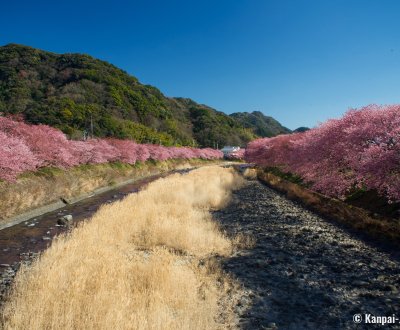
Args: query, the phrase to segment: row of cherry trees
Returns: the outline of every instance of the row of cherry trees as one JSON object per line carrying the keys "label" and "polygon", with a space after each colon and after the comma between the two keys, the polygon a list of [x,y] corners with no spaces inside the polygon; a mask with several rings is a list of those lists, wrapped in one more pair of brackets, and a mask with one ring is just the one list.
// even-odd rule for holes
{"label": "row of cherry trees", "polygon": [[34,171],[39,168],[51,166],[61,168],[67,168],[82,164],[95,164],[118,161],[134,165],[138,161],[143,162],[149,159],[162,161],[173,158],[186,159],[198,158],[207,159],[216,159],[224,157],[221,151],[208,148],[201,149],[186,147],[169,147],[147,144],[138,144],[130,140],[106,139],[93,139],[85,141],[76,141],[68,140],[62,132],[46,125],[29,125],[23,122],[6,117],[0,117],[0,179],[11,181],[15,180],[18,174],[27,171]]}
{"label": "row of cherry trees", "polygon": [[341,119],[331,119],[308,132],[255,140],[248,145],[245,155],[247,161],[256,163],[261,166],[278,167],[282,170],[296,174],[302,177],[304,181],[310,183],[315,190],[334,197],[343,198],[355,188],[374,189],[392,201],[400,201],[400,105],[381,106],[371,105],[360,109],[348,111]]}

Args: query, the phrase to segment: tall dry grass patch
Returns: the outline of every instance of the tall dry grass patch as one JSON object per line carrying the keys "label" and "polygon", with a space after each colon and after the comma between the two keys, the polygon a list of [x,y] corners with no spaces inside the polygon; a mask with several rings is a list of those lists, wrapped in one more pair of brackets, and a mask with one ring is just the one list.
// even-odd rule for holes
{"label": "tall dry grass patch", "polygon": [[246,168],[243,174],[244,177],[250,180],[254,180],[257,179],[257,170],[254,168]]}
{"label": "tall dry grass patch", "polygon": [[208,212],[212,208],[222,208],[229,200],[231,190],[241,185],[241,178],[231,169],[216,167],[204,167],[184,175],[176,174],[152,183],[144,191],[127,196],[124,200],[103,206],[90,220],[80,225],[69,234],[58,238],[52,244],[31,267],[21,269],[16,278],[14,289],[3,310],[3,324],[6,329],[211,329],[219,327],[216,320],[221,307],[217,304],[223,293],[223,286],[219,285],[215,274],[201,266],[200,259],[214,254],[227,255],[232,250],[231,242],[221,233]]}

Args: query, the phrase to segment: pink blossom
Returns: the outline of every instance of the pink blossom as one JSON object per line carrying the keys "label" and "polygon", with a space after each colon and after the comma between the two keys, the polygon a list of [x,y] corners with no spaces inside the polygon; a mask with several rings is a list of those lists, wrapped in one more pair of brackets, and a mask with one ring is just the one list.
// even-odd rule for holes
{"label": "pink blossom", "polygon": [[119,161],[133,165],[137,161],[143,162],[149,159],[162,161],[172,158],[180,158],[185,159],[198,158],[211,159],[222,158],[222,152],[210,148],[200,149],[185,147],[181,148],[147,144],[142,145],[130,140],[106,139],[92,139],[85,141],[69,141],[62,132],[46,125],[30,125],[15,119],[0,116],[0,179],[15,180],[17,175],[25,171],[32,171],[41,167],[52,166],[60,168],[66,168],[81,164],[95,164]]}
{"label": "pink blossom", "polygon": [[131,164],[135,164],[137,160],[138,155],[137,154],[137,144],[133,141],[129,140],[109,139],[108,142],[110,144],[118,150],[120,155],[119,158],[120,161],[126,163]]}
{"label": "pink blossom", "polygon": [[329,120],[315,128],[304,133],[278,136],[273,138],[260,139],[250,142],[246,150],[245,157],[248,161],[264,166],[274,166],[299,175],[315,189],[325,194],[340,198],[344,198],[348,192],[355,188],[360,187],[368,189],[375,189],[391,200],[400,201],[400,105],[381,106],[371,105],[357,110],[351,109],[340,119]]}
{"label": "pink blossom", "polygon": [[36,169],[39,163],[37,159],[21,139],[14,137],[7,136],[4,132],[0,132],[0,179],[4,180],[13,181],[15,180],[17,175],[23,172],[27,171],[31,171]]}

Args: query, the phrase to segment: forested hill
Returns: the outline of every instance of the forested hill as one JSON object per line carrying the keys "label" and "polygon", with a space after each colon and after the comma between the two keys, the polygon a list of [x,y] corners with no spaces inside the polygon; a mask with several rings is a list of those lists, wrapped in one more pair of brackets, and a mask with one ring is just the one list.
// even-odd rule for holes
{"label": "forested hill", "polygon": [[257,135],[263,137],[272,137],[281,134],[286,134],[292,131],[283,126],[276,120],[270,116],[266,116],[262,113],[258,111],[251,112],[253,113],[244,112],[234,113],[229,115],[243,125],[244,127],[249,128]]}
{"label": "forested hill", "polygon": [[[104,137],[132,138],[139,142],[161,143],[165,145],[190,145],[203,146],[242,145],[257,136],[263,136],[264,131],[259,129],[257,125],[246,123],[209,107],[184,98],[171,98],[164,96],[156,87],[141,84],[137,79],[111,64],[83,54],[56,54],[20,45],[10,44],[0,48],[0,112],[7,114],[22,114],[27,121],[33,123],[43,123],[59,128],[73,138],[80,138],[84,131],[91,132],[93,126],[94,135]],[[279,134],[280,130],[272,130],[271,135]]]}

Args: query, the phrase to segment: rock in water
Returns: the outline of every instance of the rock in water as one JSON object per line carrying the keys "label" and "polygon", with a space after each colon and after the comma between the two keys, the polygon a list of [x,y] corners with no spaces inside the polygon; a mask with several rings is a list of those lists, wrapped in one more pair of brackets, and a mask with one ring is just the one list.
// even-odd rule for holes
{"label": "rock in water", "polygon": [[64,226],[67,226],[71,224],[73,218],[72,215],[66,215],[62,217],[61,217],[57,220],[57,224]]}

